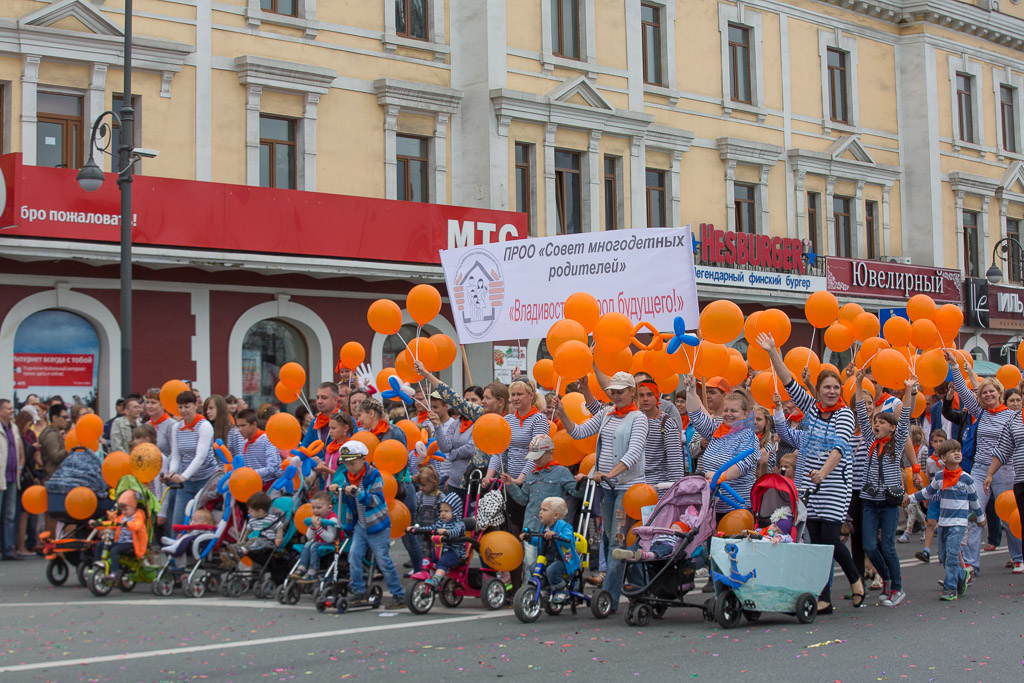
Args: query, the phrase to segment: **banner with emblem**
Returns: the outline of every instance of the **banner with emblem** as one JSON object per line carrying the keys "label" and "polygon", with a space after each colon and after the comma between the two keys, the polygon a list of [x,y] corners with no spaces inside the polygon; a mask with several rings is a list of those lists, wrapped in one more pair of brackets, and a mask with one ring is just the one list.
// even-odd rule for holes
{"label": "banner with emblem", "polygon": [[576,292],[588,292],[598,300],[602,314],[611,311],[625,314],[635,321],[648,321],[661,331],[672,331],[674,318],[682,315],[688,329],[697,329],[699,316],[695,278],[693,243],[689,225],[682,228],[656,228],[545,237],[443,250],[441,260],[460,343],[469,343],[544,337],[552,323],[563,318],[564,299]]}

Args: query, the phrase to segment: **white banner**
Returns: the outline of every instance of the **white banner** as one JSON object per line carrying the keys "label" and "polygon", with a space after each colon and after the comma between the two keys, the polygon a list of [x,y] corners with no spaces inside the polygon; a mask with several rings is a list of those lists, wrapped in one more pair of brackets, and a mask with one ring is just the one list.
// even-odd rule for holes
{"label": "white banner", "polygon": [[529,239],[444,250],[440,255],[460,343],[468,343],[545,337],[551,324],[563,318],[563,303],[569,295],[583,290],[598,299],[602,314],[611,311],[623,313],[635,322],[648,321],[661,331],[671,331],[675,317],[682,316],[688,329],[697,329],[699,317],[690,227],[614,231]]}

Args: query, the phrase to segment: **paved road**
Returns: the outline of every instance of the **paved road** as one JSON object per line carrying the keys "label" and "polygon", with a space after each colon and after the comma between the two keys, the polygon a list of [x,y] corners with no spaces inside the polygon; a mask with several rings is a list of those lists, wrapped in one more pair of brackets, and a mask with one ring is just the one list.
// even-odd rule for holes
{"label": "paved road", "polygon": [[[908,599],[896,609],[872,605],[856,611],[847,607],[804,627],[791,616],[765,614],[760,622],[727,631],[702,621],[699,610],[674,611],[645,629],[626,626],[621,614],[602,622],[587,614],[543,617],[532,625],[521,624],[508,609],[487,613],[471,601],[454,610],[437,605],[430,614],[417,617],[404,610],[318,614],[307,599],[293,608],[256,600],[156,598],[145,587],[97,600],[76,584],[54,589],[46,582],[43,560],[0,563],[0,681],[271,681],[347,679],[434,681],[504,678],[523,681],[552,676],[614,681],[655,676],[654,680],[757,681],[1003,681],[1018,683],[1024,679],[1024,578],[1002,568],[1007,558],[1005,548],[985,555],[983,573],[962,599],[948,604],[938,601],[938,565],[922,565],[911,557],[920,544],[900,546]],[[838,581],[839,593],[845,592],[845,580]]]}

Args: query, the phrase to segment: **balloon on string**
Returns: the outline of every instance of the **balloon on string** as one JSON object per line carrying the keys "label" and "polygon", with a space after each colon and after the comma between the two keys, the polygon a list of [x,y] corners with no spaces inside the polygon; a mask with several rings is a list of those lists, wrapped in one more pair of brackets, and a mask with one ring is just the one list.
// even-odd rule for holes
{"label": "balloon on string", "polygon": [[759,334],[764,333],[771,334],[776,344],[781,347],[788,341],[791,333],[791,323],[787,315],[782,311],[778,309],[768,309],[763,311],[757,323],[756,328]]}
{"label": "balloon on string", "polygon": [[574,340],[570,340],[563,343],[554,354],[554,368],[558,375],[570,381],[574,381],[583,377],[590,371],[593,365],[593,356],[586,343]]}
{"label": "balloon on string", "polygon": [[626,544],[630,547],[638,543],[635,533],[636,528],[640,526],[641,522],[637,520],[630,528],[627,533],[626,540]]}
{"label": "balloon on string", "polygon": [[243,503],[247,502],[251,496],[258,492],[262,491],[263,482],[259,474],[253,469],[249,467],[241,467],[232,471],[228,483],[228,487],[232,496],[237,500]]}
{"label": "balloon on string", "polygon": [[541,359],[534,364],[532,372],[535,381],[542,387],[546,389],[553,389],[557,381],[557,376],[554,369],[554,362],[550,359]]}
{"label": "balloon on string", "polygon": [[642,518],[642,508],[648,506],[656,505],[658,501],[657,493],[653,486],[645,483],[637,483],[630,487],[623,496],[622,506],[625,512],[630,518],[638,520]]}
{"label": "balloon on string", "polygon": [[669,364],[673,371],[678,374],[692,374],[692,364],[696,354],[697,347],[691,347],[684,344],[679,347],[677,351],[669,355]]}
{"label": "balloon on string", "polygon": [[360,343],[353,341],[349,341],[342,346],[339,352],[339,360],[342,366],[351,370],[355,370],[365,359],[365,349]]}
{"label": "balloon on string", "polygon": [[141,483],[146,484],[155,479],[162,469],[163,457],[162,453],[156,445],[148,442],[142,442],[135,446],[129,455],[129,472],[138,479]]}
{"label": "balloon on string", "polygon": [[280,382],[293,391],[298,392],[302,390],[306,382],[306,373],[302,366],[295,362],[289,362],[280,367],[279,376]]}
{"label": "balloon on string", "polygon": [[284,383],[279,381],[275,386],[275,396],[280,402],[286,405],[294,402],[299,399],[299,392],[287,387]]}
{"label": "balloon on string", "polygon": [[911,341],[916,348],[928,348],[940,341],[939,332],[935,325],[930,319],[924,318],[919,318],[911,324]]}
{"label": "balloon on string", "polygon": [[47,511],[48,505],[48,496],[45,487],[41,485],[34,485],[27,488],[23,491],[21,499],[22,505],[26,512],[31,515],[43,514]]}
{"label": "balloon on string", "polygon": [[655,378],[655,382],[658,386],[659,392],[662,394],[673,394],[678,387],[679,383],[679,375],[675,374],[671,374],[667,376]]}
{"label": "balloon on string", "polygon": [[573,447],[573,438],[564,430],[558,432],[553,436],[554,448],[554,454],[553,459],[559,465],[567,467],[577,464],[583,459],[583,455]]}
{"label": "balloon on string", "polygon": [[163,384],[160,390],[160,401],[165,410],[170,414],[174,416],[180,416],[177,406],[177,397],[179,394],[189,390],[189,386],[184,382],[180,380],[169,380]]}
{"label": "balloon on string", "polygon": [[66,495],[65,500],[65,509],[69,516],[78,520],[83,520],[87,519],[93,515],[97,509],[98,501],[95,493],[90,489],[84,486],[80,486],[71,489]]}
{"label": "balloon on string", "polygon": [[753,515],[747,509],[737,509],[726,513],[719,522],[717,529],[719,533],[728,536],[737,535],[741,534],[745,531],[753,531],[755,527]]}
{"label": "balloon on string", "polygon": [[610,399],[600,385],[594,372],[590,372],[587,377],[587,384],[592,394],[600,401],[605,403],[609,403]]}
{"label": "balloon on string", "polygon": [[685,320],[680,316],[676,316],[673,321],[673,332],[666,349],[667,353],[674,354],[682,345],[693,346],[697,346],[700,340],[698,337],[687,333]]}
{"label": "balloon on string", "polygon": [[[847,403],[851,403],[853,399],[854,388],[855,384],[855,377],[850,376],[843,385],[843,395],[844,399]],[[875,397],[875,391],[873,383],[869,379],[864,378],[861,383],[862,390],[871,398],[872,402]]]}
{"label": "balloon on string", "polygon": [[584,292],[576,292],[567,298],[564,305],[563,312],[566,319],[572,320],[580,324],[586,334],[592,332],[600,316],[600,307],[598,301],[591,294]]}
{"label": "balloon on string", "polygon": [[1014,365],[1007,364],[1000,367],[996,374],[996,379],[1006,388],[1019,386],[1022,376],[1021,371]]}
{"label": "balloon on string", "polygon": [[413,450],[416,444],[422,440],[420,428],[416,423],[409,419],[403,419],[394,424],[401,429],[405,435],[407,450]]}
{"label": "balloon on string", "polygon": [[647,372],[654,377],[665,377],[674,374],[673,367],[669,360],[669,356],[665,350],[648,350],[645,354],[643,363]]}
{"label": "balloon on string", "polygon": [[268,419],[265,428],[265,432],[272,445],[281,450],[290,451],[298,446],[301,441],[302,435],[301,425],[295,417],[288,413],[281,412],[273,415]]}
{"label": "balloon on string", "polygon": [[866,369],[866,366],[870,364],[880,350],[891,348],[887,341],[877,337],[873,337],[864,342],[854,358],[855,366],[860,369]]}
{"label": "balloon on string", "polygon": [[551,325],[546,337],[548,352],[554,356],[561,345],[567,341],[574,340],[585,344],[587,341],[587,334],[584,328],[578,321],[568,319],[558,321]]}
{"label": "balloon on string", "polygon": [[395,334],[401,329],[402,321],[402,313],[400,308],[394,301],[387,299],[379,299],[370,305],[367,314],[367,320],[370,326],[375,332],[385,335]]}
{"label": "balloon on string", "polygon": [[394,500],[398,490],[398,486],[397,481],[393,475],[387,472],[381,471],[380,473],[383,485],[383,493],[387,504]]}
{"label": "balloon on string", "polygon": [[897,351],[893,349],[880,349],[871,364],[872,375],[877,383],[884,387],[895,389],[903,385],[910,373],[910,369],[905,358]]}
{"label": "balloon on string", "polygon": [[934,391],[930,392],[919,391],[916,397],[915,404],[912,410],[912,417],[917,418],[923,414],[926,408],[926,401],[925,396],[935,392]]}
{"label": "balloon on string", "polygon": [[728,366],[730,355],[724,345],[702,341],[698,349],[694,367],[694,372],[697,376],[704,377],[712,377],[720,374],[724,368]]}
{"label": "balloon on string", "polygon": [[421,284],[413,287],[406,298],[406,307],[411,317],[421,326],[426,325],[436,317],[441,307],[441,297],[437,289],[433,285]]}
{"label": "balloon on string", "polygon": [[838,376],[840,375],[840,371],[838,367],[831,363],[822,363],[820,370],[823,371],[828,370],[834,373]]}
{"label": "balloon on string", "polygon": [[103,434],[104,424],[101,418],[97,415],[93,413],[88,413],[81,416],[75,424],[76,432],[79,439],[82,443],[89,443],[98,440]]}
{"label": "balloon on string", "polygon": [[748,316],[744,324],[743,334],[749,345],[756,345],[756,340],[758,333],[756,328],[763,311],[756,311],[749,316]]}
{"label": "balloon on string", "polygon": [[387,503],[387,508],[391,524],[390,535],[390,539],[398,539],[405,535],[407,527],[411,526],[412,522],[410,511],[403,502],[397,500],[393,500]]}
{"label": "balloon on string", "polygon": [[1002,492],[996,499],[994,504],[997,518],[1008,523],[1012,515],[1018,509],[1013,490],[1008,490]]}
{"label": "balloon on string", "polygon": [[479,418],[474,424],[473,431],[473,437],[474,443],[480,450],[489,455],[497,455],[503,453],[508,447],[511,441],[511,430],[508,422],[501,416],[492,413],[488,413]]}
{"label": "balloon on string", "polygon": [[934,349],[925,352],[915,360],[915,373],[922,384],[929,386],[937,386],[947,379],[949,367],[941,349]]}
{"label": "balloon on string", "polygon": [[918,294],[910,298],[907,303],[907,311],[909,319],[913,323],[922,320],[927,320],[932,321],[937,311],[936,305],[934,301],[930,296],[923,294]]}
{"label": "balloon on string", "polygon": [[829,327],[837,318],[840,308],[835,296],[830,292],[822,290],[812,293],[808,298],[804,305],[805,316],[810,324],[814,327],[820,329]]}
{"label": "balloon on string", "polygon": [[962,349],[953,349],[953,353],[960,358],[961,363],[965,362],[973,368],[974,366],[974,360],[973,356]]}
{"label": "balloon on string", "polygon": [[381,441],[375,450],[373,463],[375,467],[382,471],[393,475],[398,473],[408,465],[408,449],[405,444],[393,439],[386,439]]}
{"label": "balloon on string", "polygon": [[776,383],[776,377],[770,372],[760,372],[751,380],[750,389],[751,394],[756,403],[769,410],[774,410],[774,393],[779,393],[783,401],[789,400],[789,396],[781,382]]}
{"label": "balloon on string", "polygon": [[397,376],[397,371],[393,368],[385,368],[376,374],[375,385],[379,391],[385,391],[389,386],[388,377],[393,376]]}
{"label": "balloon on string", "polygon": [[616,352],[627,348],[632,340],[634,325],[628,317],[620,313],[610,311],[599,318],[593,329],[593,336],[595,345],[609,352]]}
{"label": "balloon on string", "polygon": [[838,321],[846,321],[852,325],[853,322],[857,316],[864,312],[864,309],[859,304],[853,303],[847,303],[842,306],[839,311],[838,316]]}
{"label": "balloon on string", "polygon": [[860,314],[854,319],[853,323],[855,335],[859,341],[865,341],[872,337],[877,337],[880,333],[880,326],[878,318],[873,313],[865,312]]}
{"label": "balloon on string", "polygon": [[753,344],[747,348],[747,361],[751,369],[757,371],[763,371],[771,367],[771,360],[769,354],[757,344]]}
{"label": "balloon on string", "polygon": [[562,401],[566,413],[573,422],[577,424],[581,424],[592,417],[586,406],[586,400],[582,394],[578,392],[572,392],[566,394]]}
{"label": "balloon on string", "polygon": [[1022,530],[1021,511],[1018,509],[1011,517],[1008,523],[1010,533],[1018,539],[1022,539]]}
{"label": "balloon on string", "polygon": [[632,361],[628,371],[629,373],[634,375],[639,373],[646,372],[645,364],[646,350],[640,350],[633,354]]}
{"label": "balloon on string", "polygon": [[952,304],[946,304],[936,309],[933,320],[940,335],[945,340],[953,340],[959,332],[964,322],[964,316],[959,306]]}
{"label": "balloon on string", "polygon": [[497,571],[513,571],[519,567],[523,560],[524,552],[522,543],[512,534],[504,531],[497,530],[485,533],[480,539],[480,555],[487,566]]}
{"label": "balloon on string", "polygon": [[580,462],[578,470],[580,474],[589,475],[596,465],[596,453],[590,453],[583,458]]}
{"label": "balloon on string", "polygon": [[1024,368],[1024,340],[1022,340],[1017,348],[1017,353],[1016,357],[1018,366]]}
{"label": "balloon on string", "polygon": [[883,336],[887,340],[895,347],[908,346],[911,342],[911,323],[905,318],[898,316],[891,316],[885,323],[883,327]]}
{"label": "balloon on string", "polygon": [[593,352],[595,365],[602,372],[610,377],[616,372],[623,371],[628,371],[632,361],[632,354],[628,347],[615,352],[610,352],[600,347],[595,347]]}
{"label": "balloon on string", "polygon": [[736,386],[742,383],[748,377],[748,367],[747,362],[743,359],[741,355],[734,355],[730,354],[729,363],[723,375],[722,375],[731,386]]}
{"label": "balloon on string", "polygon": [[74,426],[67,432],[64,440],[65,450],[69,452],[80,445]]}
{"label": "balloon on string", "polygon": [[298,508],[295,512],[294,518],[294,525],[299,534],[304,535],[308,527],[305,522],[306,519],[312,516],[312,507],[311,503],[305,503]]}
{"label": "balloon on string", "polygon": [[432,342],[427,337],[419,337],[411,339],[406,350],[402,352],[405,362],[410,368],[414,369],[414,360],[419,359],[426,368],[436,365],[438,353],[436,348]]}
{"label": "balloon on string", "polygon": [[408,351],[404,351],[395,358],[395,368],[397,376],[404,382],[412,383],[416,383],[424,380],[423,376],[419,375],[408,359]]}
{"label": "balloon on string", "polygon": [[435,362],[434,367],[426,366],[431,372],[440,372],[450,367],[457,357],[457,346],[454,340],[448,335],[440,333],[430,336],[430,340],[433,344],[437,352],[437,358]]}
{"label": "balloon on string", "polygon": [[815,352],[806,347],[795,347],[786,353],[784,359],[784,363],[797,380],[802,384],[802,375],[804,368],[809,368],[812,386],[816,380],[821,368],[820,360]]}
{"label": "balloon on string", "polygon": [[122,451],[115,451],[106,455],[101,466],[101,472],[104,480],[110,488],[115,488],[122,477],[130,475],[131,473],[128,454]]}
{"label": "balloon on string", "polygon": [[723,344],[731,342],[743,331],[744,317],[741,308],[732,301],[722,299],[711,302],[705,306],[700,315],[699,322],[699,327],[702,337],[710,342]]}
{"label": "balloon on string", "polygon": [[379,443],[378,437],[370,432],[364,430],[357,432],[350,437],[350,440],[358,441],[366,445],[368,452],[368,460],[372,463],[372,458]]}

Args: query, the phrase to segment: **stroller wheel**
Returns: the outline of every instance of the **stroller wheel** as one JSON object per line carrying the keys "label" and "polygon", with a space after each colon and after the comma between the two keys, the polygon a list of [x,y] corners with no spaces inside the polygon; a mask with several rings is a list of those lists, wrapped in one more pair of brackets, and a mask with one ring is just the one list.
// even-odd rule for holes
{"label": "stroller wheel", "polygon": [[762,615],[762,611],[750,610],[744,610],[743,615],[748,621],[752,623],[756,622],[760,619]]}
{"label": "stroller wheel", "polygon": [[634,614],[634,621],[636,626],[642,628],[649,626],[653,618],[653,611],[650,605],[642,603],[636,606],[636,610]]}
{"label": "stroller wheel", "polygon": [[406,593],[406,604],[410,611],[416,614],[425,614],[431,610],[435,601],[435,592],[432,585],[424,581],[417,581]]}
{"label": "stroller wheel", "polygon": [[325,589],[317,592],[315,596],[314,604],[317,611],[321,613],[335,606],[336,600],[335,592],[330,588],[325,588]]}
{"label": "stroller wheel", "polygon": [[733,591],[727,590],[718,595],[715,601],[715,618],[722,627],[728,629],[735,627],[739,623],[742,616],[742,608],[739,600]]}
{"label": "stroller wheel", "polygon": [[287,584],[283,584],[277,588],[274,593],[274,596],[280,604],[286,604],[286,588]]}
{"label": "stroller wheel", "polygon": [[131,592],[136,586],[135,580],[129,572],[122,572],[119,579],[118,586],[122,592]]}
{"label": "stroller wheel", "polygon": [[204,596],[207,589],[207,585],[204,579],[205,575],[199,575],[189,579],[187,579],[183,585],[183,592],[185,596],[195,598],[200,598]]}
{"label": "stroller wheel", "polygon": [[225,586],[224,590],[229,598],[239,598],[248,588],[246,579],[240,576],[234,576],[225,582]]}
{"label": "stroller wheel", "polygon": [[272,578],[270,577],[266,577],[256,583],[255,594],[257,598],[264,599],[271,599],[274,597],[277,587]]}
{"label": "stroller wheel", "polygon": [[560,602],[553,603],[549,601],[544,603],[544,608],[546,613],[551,616],[558,616],[562,611],[564,607],[564,604]]}
{"label": "stroller wheel", "polygon": [[530,623],[534,622],[539,618],[541,611],[541,607],[540,602],[537,598],[537,588],[535,580],[523,584],[515,594],[513,598],[513,609],[518,619],[524,623]]}
{"label": "stroller wheel", "polygon": [[714,609],[715,601],[715,597],[710,597],[703,603],[702,610],[702,615],[705,622],[711,622],[715,620]]}
{"label": "stroller wheel", "polygon": [[663,618],[667,610],[667,605],[656,605],[652,606],[653,616],[654,618],[659,620]]}
{"label": "stroller wheel", "polygon": [[83,587],[88,587],[88,578],[87,573],[90,567],[90,562],[86,560],[80,560],[76,567],[76,574],[79,584]]}
{"label": "stroller wheel", "polygon": [[294,605],[300,601],[301,597],[301,589],[299,585],[292,583],[284,594],[285,604]]}
{"label": "stroller wheel", "polygon": [[637,605],[634,603],[630,603],[625,614],[625,621],[627,625],[636,626],[635,615]]}
{"label": "stroller wheel", "polygon": [[368,601],[372,609],[377,609],[381,606],[383,599],[383,590],[378,584],[371,587],[369,593],[369,597]]}
{"label": "stroller wheel", "polygon": [[104,597],[108,595],[113,588],[113,584],[106,578],[105,568],[101,566],[92,568],[89,573],[89,589],[96,597]]}
{"label": "stroller wheel", "polygon": [[504,583],[498,579],[492,579],[483,586],[481,593],[481,599],[485,607],[489,610],[496,610],[500,608],[505,604],[506,596],[506,591]]}
{"label": "stroller wheel", "polygon": [[157,579],[152,585],[152,590],[155,595],[162,597],[167,597],[173,594],[174,587],[174,579],[168,575],[164,575]]}
{"label": "stroller wheel", "polygon": [[804,593],[797,598],[796,605],[796,616],[799,622],[803,624],[807,624],[813,622],[817,615],[817,598],[813,595],[809,593]]}
{"label": "stroller wheel", "polygon": [[440,591],[440,597],[443,604],[450,608],[458,607],[461,603],[464,596],[458,592],[459,585],[453,580],[449,578],[443,582]]}
{"label": "stroller wheel", "polygon": [[57,559],[48,562],[46,572],[47,580],[54,586],[61,586],[67,581],[69,574],[69,568],[67,564],[63,559],[58,557]]}
{"label": "stroller wheel", "polygon": [[207,573],[205,576],[206,587],[209,592],[217,593],[220,589],[222,584],[222,577],[218,574]]}
{"label": "stroller wheel", "polygon": [[335,606],[336,611],[340,614],[344,614],[347,610],[348,606],[347,600],[343,597],[339,597]]}
{"label": "stroller wheel", "polygon": [[600,590],[591,597],[590,606],[592,613],[595,618],[602,619],[606,618],[613,612],[613,603],[611,594],[605,590]]}

